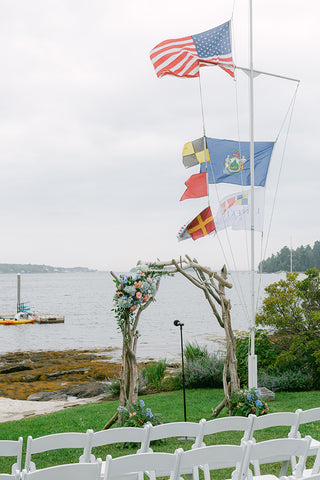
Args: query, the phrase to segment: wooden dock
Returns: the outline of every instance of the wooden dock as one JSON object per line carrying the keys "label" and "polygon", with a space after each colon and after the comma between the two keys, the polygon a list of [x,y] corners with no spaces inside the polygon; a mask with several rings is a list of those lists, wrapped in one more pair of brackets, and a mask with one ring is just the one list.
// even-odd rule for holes
{"label": "wooden dock", "polygon": [[[40,312],[34,312],[35,314],[35,323],[43,324],[64,323],[65,318],[63,317],[65,316],[60,316],[52,314],[44,314]],[[9,312],[11,313],[0,313],[0,318],[6,319],[9,320],[13,320],[16,314],[16,311],[15,313]]]}
{"label": "wooden dock", "polygon": [[64,323],[64,317],[51,314],[47,314],[37,313],[35,322],[40,324],[57,323]]}

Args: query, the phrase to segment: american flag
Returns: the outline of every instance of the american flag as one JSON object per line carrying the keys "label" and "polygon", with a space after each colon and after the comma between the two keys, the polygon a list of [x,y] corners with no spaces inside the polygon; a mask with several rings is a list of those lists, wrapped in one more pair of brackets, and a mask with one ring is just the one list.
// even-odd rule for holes
{"label": "american flag", "polygon": [[230,20],[226,23],[202,33],[177,39],[172,39],[164,41],[157,45],[150,53],[150,57],[158,77],[160,78],[166,75],[174,75],[180,77],[194,78],[199,76],[199,66],[217,65],[234,77],[234,66],[232,56],[230,34]]}

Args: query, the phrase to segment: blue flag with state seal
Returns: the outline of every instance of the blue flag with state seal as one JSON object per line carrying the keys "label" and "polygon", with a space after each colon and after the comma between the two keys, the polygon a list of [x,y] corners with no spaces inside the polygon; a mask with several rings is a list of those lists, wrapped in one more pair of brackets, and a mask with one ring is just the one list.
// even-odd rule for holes
{"label": "blue flag with state seal", "polygon": [[[208,155],[206,161],[201,162],[200,172],[208,171],[208,184],[221,183],[227,183],[247,186],[251,184],[250,177],[250,142],[239,141],[220,139],[206,137]],[[274,146],[274,142],[254,142],[254,186],[265,186],[270,161]]]}

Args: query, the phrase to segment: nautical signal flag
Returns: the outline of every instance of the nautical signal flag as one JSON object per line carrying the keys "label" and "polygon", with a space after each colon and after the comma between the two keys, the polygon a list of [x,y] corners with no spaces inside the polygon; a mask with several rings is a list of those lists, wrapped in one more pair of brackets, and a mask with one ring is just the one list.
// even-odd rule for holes
{"label": "nautical signal flag", "polygon": [[161,42],[150,52],[150,57],[154,67],[157,76],[160,78],[166,75],[171,75],[189,78],[199,77],[199,68],[203,66],[217,65],[228,73],[233,77],[235,68],[232,57],[230,26],[230,21],[202,33],[176,39],[172,39]]}
{"label": "nautical signal flag", "polygon": [[182,196],[180,200],[181,201],[192,198],[198,198],[203,197],[208,195],[207,186],[207,176],[206,172],[193,175],[185,182],[187,189]]}
{"label": "nautical signal flag", "polygon": [[179,241],[185,240],[189,238],[196,240],[205,236],[206,236],[215,231],[215,225],[210,207],[205,208],[200,214],[189,223],[183,226],[179,231],[177,237]]}
{"label": "nautical signal flag", "polygon": [[204,149],[204,137],[203,137],[185,144],[182,153],[184,166],[187,168],[197,165],[210,160],[208,148],[206,150],[206,155]]}
{"label": "nautical signal flag", "polygon": [[[216,229],[217,232],[230,227],[234,230],[247,230],[251,229],[251,193],[250,189],[245,191],[226,196],[221,200],[219,208],[214,218]],[[254,227],[255,231],[263,232],[265,195],[265,189],[259,187],[254,189]]]}
{"label": "nautical signal flag", "polygon": [[[205,160],[203,145],[203,138],[185,144],[183,152],[183,162],[187,169],[188,167],[200,164],[200,172],[208,171],[208,184],[221,183],[225,183],[236,184],[246,186],[250,185],[250,142],[243,142],[205,137],[208,151],[207,162]],[[254,142],[254,151],[255,170],[254,186],[265,186],[270,161],[274,146],[274,142]],[[191,154],[191,148],[195,150]],[[202,143],[202,151],[200,150]]]}

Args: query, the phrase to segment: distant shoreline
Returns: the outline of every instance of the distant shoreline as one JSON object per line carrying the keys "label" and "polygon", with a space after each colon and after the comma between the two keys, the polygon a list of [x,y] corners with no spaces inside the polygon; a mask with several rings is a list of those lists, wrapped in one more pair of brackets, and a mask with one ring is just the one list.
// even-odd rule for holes
{"label": "distant shoreline", "polygon": [[26,273],[89,273],[96,272],[99,270],[91,269],[84,267],[73,267],[69,268],[65,267],[55,267],[47,265],[25,264],[6,264],[2,263],[0,266],[0,274],[16,273],[15,274],[21,273],[25,274]]}

